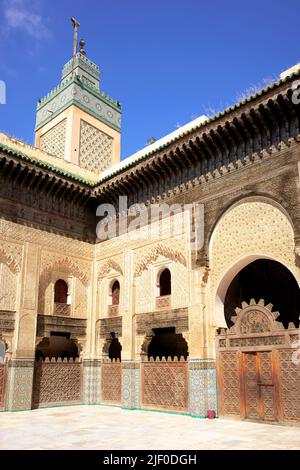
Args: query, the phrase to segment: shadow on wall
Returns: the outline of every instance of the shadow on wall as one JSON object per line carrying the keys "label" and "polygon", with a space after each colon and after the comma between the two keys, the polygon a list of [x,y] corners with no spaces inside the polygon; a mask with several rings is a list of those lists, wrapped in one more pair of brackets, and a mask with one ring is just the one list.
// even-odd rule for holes
{"label": "shadow on wall", "polygon": [[53,358],[69,359],[72,358],[74,359],[79,357],[78,348],[74,340],[70,339],[70,333],[51,333],[50,337],[44,338],[38,345],[36,349],[36,360],[45,359],[46,357]]}
{"label": "shadow on wall", "polygon": [[225,319],[228,327],[233,325],[231,319],[235,314],[235,307],[241,308],[242,301],[249,303],[252,297],[257,301],[264,299],[266,304],[271,303],[273,306],[273,311],[278,311],[280,315],[277,320],[281,322],[287,328],[289,322],[293,322],[297,328],[299,325],[300,301],[300,290],[297,282],[293,275],[285,266],[278,262],[266,259],[258,259],[245,267],[238,273],[232,281],[227,291],[224,304]]}
{"label": "shadow on wall", "polygon": [[152,356],[155,360],[158,356],[160,360],[164,357],[171,357],[173,361],[175,356],[179,358],[183,356],[186,360],[188,355],[188,346],[186,341],[181,334],[175,334],[175,328],[161,328],[159,329],[154,329],[154,335],[149,345],[148,350],[148,356],[149,360]]}

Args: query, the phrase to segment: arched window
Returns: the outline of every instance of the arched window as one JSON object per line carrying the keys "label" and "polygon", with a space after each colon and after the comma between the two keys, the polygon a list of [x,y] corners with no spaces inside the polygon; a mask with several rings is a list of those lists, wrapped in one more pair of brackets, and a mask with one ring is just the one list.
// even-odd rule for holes
{"label": "arched window", "polygon": [[112,299],[112,305],[119,305],[120,291],[120,285],[118,281],[116,279],[112,285],[111,291]]}
{"label": "arched window", "polygon": [[66,282],[64,280],[60,279],[56,281],[54,288],[54,302],[57,303],[62,303],[67,304],[68,296],[68,286]]}
{"label": "arched window", "polygon": [[159,277],[159,288],[160,296],[164,296],[172,294],[171,293],[171,274],[168,268],[165,268],[161,273]]}

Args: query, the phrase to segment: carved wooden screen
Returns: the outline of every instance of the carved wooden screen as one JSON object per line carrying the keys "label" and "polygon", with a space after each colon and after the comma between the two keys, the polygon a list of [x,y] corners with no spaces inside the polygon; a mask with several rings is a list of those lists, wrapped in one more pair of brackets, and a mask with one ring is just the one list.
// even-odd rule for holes
{"label": "carved wooden screen", "polygon": [[233,416],[240,416],[240,381],[238,363],[238,352],[236,351],[219,352],[217,364],[219,381],[219,394],[221,394],[222,399],[220,400],[219,409],[220,415]]}
{"label": "carved wooden screen", "polygon": [[122,363],[118,360],[112,360],[108,359],[103,361],[101,365],[101,383],[102,401],[107,403],[116,404],[121,404],[122,396]]}
{"label": "carved wooden screen", "polygon": [[281,349],[278,351],[280,372],[280,385],[282,400],[282,412],[284,421],[291,422],[300,422],[300,342],[298,342],[298,346],[295,342],[295,348],[291,349]]}
{"label": "carved wooden screen", "polygon": [[146,361],[142,363],[141,375],[142,391],[142,407],[146,408],[171,410],[184,412],[188,410],[188,363],[183,359],[179,361],[166,360],[160,361],[158,358],[156,361],[152,360]]}
{"label": "carved wooden screen", "polygon": [[235,325],[228,330],[224,329],[219,330],[216,340],[217,344],[217,361],[220,415],[235,416],[252,420],[300,422],[300,402],[298,398],[300,393],[300,356],[298,361],[293,360],[300,344],[300,332],[292,323],[287,330],[276,320],[279,312],[272,312],[272,305],[266,305],[262,299],[257,303],[252,299],[249,305],[244,301],[241,309],[236,309],[237,316],[232,318]]}
{"label": "carved wooden screen", "polygon": [[77,360],[73,361],[73,359],[63,361],[59,358],[57,361],[53,358],[50,362],[48,358],[44,361],[37,361],[35,365],[33,392],[33,406],[34,408],[68,404],[77,404],[82,403],[82,363]]}
{"label": "carved wooden screen", "polygon": [[5,363],[0,363],[0,408],[4,408],[5,404],[5,399],[6,381],[6,376],[7,372],[6,365]]}

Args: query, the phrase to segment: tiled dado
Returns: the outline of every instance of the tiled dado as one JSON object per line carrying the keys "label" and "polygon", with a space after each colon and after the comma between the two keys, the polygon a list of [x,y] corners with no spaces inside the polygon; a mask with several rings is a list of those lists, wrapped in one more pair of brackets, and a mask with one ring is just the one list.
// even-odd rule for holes
{"label": "tiled dado", "polygon": [[13,411],[30,410],[32,407],[32,394],[33,386],[34,364],[34,359],[13,359],[8,362],[8,377],[6,393],[6,410]]}
{"label": "tiled dado", "polygon": [[92,360],[83,360],[83,403],[88,404],[99,404],[101,400],[101,359],[94,359]]}
{"label": "tiled dado", "polygon": [[123,361],[122,364],[122,407],[129,409],[135,409],[140,407],[140,390],[141,386],[140,381],[140,362],[128,361]]}
{"label": "tiled dado", "polygon": [[207,417],[208,410],[214,410],[218,416],[218,413],[216,366],[215,360],[211,359],[204,360],[194,359],[189,361],[189,415],[197,417]]}
{"label": "tiled dado", "polygon": [[[207,417],[208,410],[215,410],[218,416],[217,401],[217,388],[215,360],[188,360],[189,376],[188,390],[189,394],[189,415],[196,417]],[[5,409],[13,411],[30,410],[32,406],[32,395],[33,383],[34,361],[30,359],[15,359],[8,362],[8,371]],[[137,361],[122,361],[122,407],[128,409],[139,409],[141,406],[140,402],[141,380],[141,363]],[[83,403],[88,404],[99,404],[102,402],[101,397],[101,359],[83,360]]]}

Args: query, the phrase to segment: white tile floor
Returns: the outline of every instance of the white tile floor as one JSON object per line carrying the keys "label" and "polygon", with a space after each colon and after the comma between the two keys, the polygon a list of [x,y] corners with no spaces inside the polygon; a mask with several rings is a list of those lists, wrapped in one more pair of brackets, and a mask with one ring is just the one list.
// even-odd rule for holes
{"label": "white tile floor", "polygon": [[177,449],[300,449],[300,427],[292,427],[219,419],[213,420],[192,418],[187,416],[163,413],[140,411],[127,411],[116,407],[98,406],[70,406],[29,411],[0,413],[0,449],[129,449],[166,449],[170,450]]}

